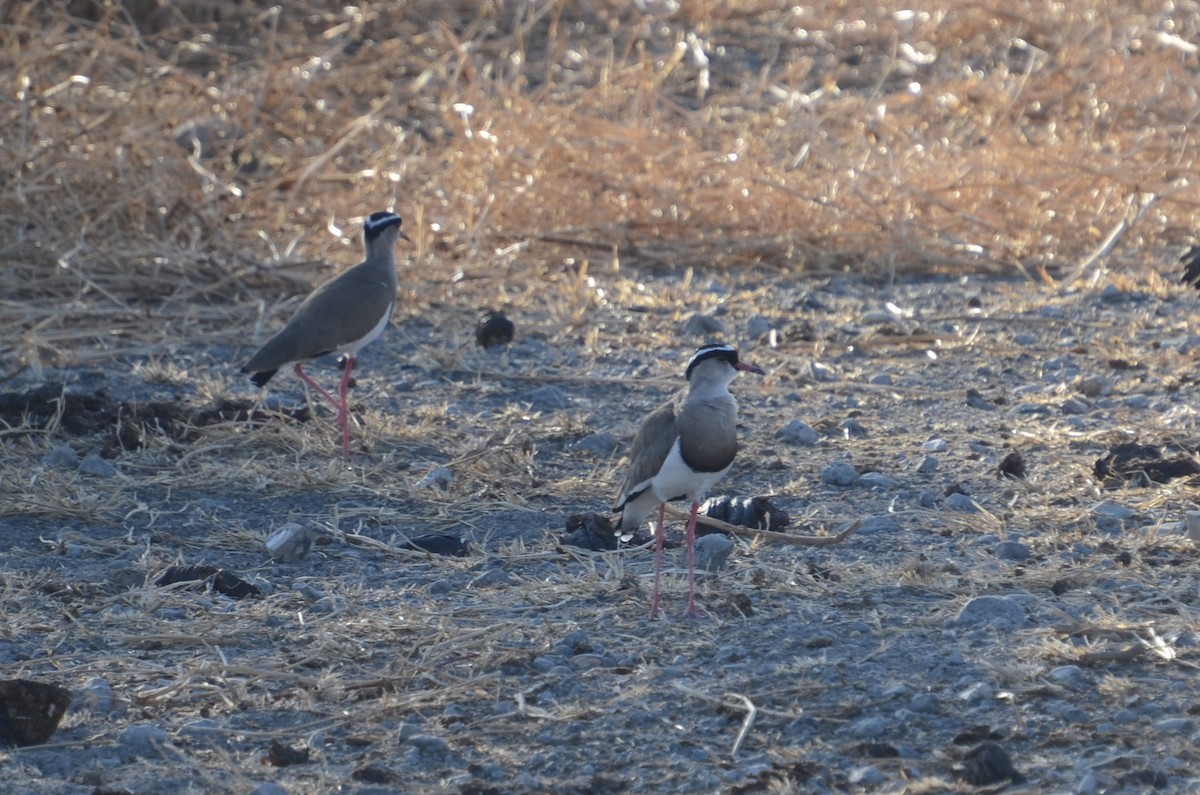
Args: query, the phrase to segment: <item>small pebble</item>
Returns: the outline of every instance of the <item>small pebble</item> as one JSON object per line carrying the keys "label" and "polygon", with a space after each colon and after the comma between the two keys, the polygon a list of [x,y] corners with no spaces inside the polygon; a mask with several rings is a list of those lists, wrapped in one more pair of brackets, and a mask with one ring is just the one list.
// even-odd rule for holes
{"label": "small pebble", "polygon": [[933,474],[937,469],[939,465],[938,459],[932,456],[925,456],[917,468],[917,473],[925,475]]}
{"label": "small pebble", "polygon": [[928,714],[934,714],[939,712],[941,708],[941,700],[937,695],[930,693],[920,693],[913,697],[910,703],[910,709],[914,712]]}
{"label": "small pebble", "polygon": [[120,733],[117,739],[118,744],[134,756],[147,757],[161,757],[161,749],[169,742],[169,736],[167,732],[158,726],[150,724],[136,724],[128,727]]}
{"label": "small pebble", "polygon": [[862,739],[875,739],[884,736],[888,728],[888,724],[885,718],[879,717],[868,717],[856,721],[850,725],[849,732],[852,736]]}
{"label": "small pebble", "polygon": [[273,781],[269,781],[261,784],[251,791],[250,795],[288,795],[288,791],[282,786]]}
{"label": "small pebble", "polygon": [[747,320],[746,329],[746,335],[749,340],[758,340],[770,333],[774,326],[768,319],[759,314],[755,314]]}
{"label": "small pebble", "polygon": [[1076,689],[1086,689],[1092,686],[1091,678],[1082,668],[1076,665],[1063,665],[1052,668],[1048,675],[1050,680],[1064,686]]}
{"label": "small pebble", "polygon": [[988,401],[978,394],[968,394],[966,401],[967,406],[978,410],[993,411],[997,409],[996,404]]}
{"label": "small pebble", "polygon": [[878,472],[868,472],[862,474],[859,479],[859,485],[865,488],[871,489],[890,490],[896,487],[895,481],[883,474]]}
{"label": "small pebble", "polygon": [[949,445],[944,439],[936,438],[924,442],[922,446],[923,451],[927,453],[944,452],[949,449]]}
{"label": "small pebble", "polygon": [[724,328],[722,323],[714,317],[697,312],[692,314],[684,324],[681,332],[685,336],[704,338],[724,336]]}
{"label": "small pebble", "polygon": [[979,509],[972,498],[965,494],[957,492],[948,496],[945,501],[945,508],[952,511],[967,513],[977,513]]}
{"label": "small pebble", "polygon": [[1064,401],[1061,406],[1062,412],[1066,415],[1082,415],[1087,414],[1093,411],[1093,407],[1088,401],[1081,398],[1072,397]]}
{"label": "small pebble", "polygon": [[695,568],[714,573],[724,567],[729,556],[734,548],[734,542],[723,533],[710,533],[697,539],[695,543]]}
{"label": "small pebble", "polygon": [[511,580],[506,572],[501,568],[490,568],[477,577],[471,582],[471,586],[477,588],[492,587],[507,584],[511,582]]}
{"label": "small pebble", "polygon": [[1104,501],[1092,506],[1091,510],[1096,514],[1102,516],[1108,516],[1123,522],[1132,518],[1135,514],[1134,510],[1118,503],[1111,501]]}
{"label": "small pebble", "polygon": [[447,741],[443,738],[424,734],[416,734],[407,738],[407,742],[423,753],[432,754],[445,753],[449,751],[450,747]]}
{"label": "small pebble", "polygon": [[42,457],[42,465],[50,469],[67,470],[72,470],[77,467],[79,462],[78,455],[74,449],[68,444],[62,444],[53,448]]}
{"label": "small pebble", "polygon": [[868,788],[876,788],[882,785],[886,780],[882,771],[877,767],[873,765],[867,765],[852,769],[848,778],[850,784]]}
{"label": "small pebble", "polygon": [[859,475],[853,466],[843,461],[838,461],[830,464],[821,470],[819,477],[821,482],[829,485],[847,487],[855,485],[859,479]]}
{"label": "small pebble", "polygon": [[896,520],[890,516],[884,515],[878,515],[865,518],[860,525],[856,532],[860,535],[882,534],[895,534],[900,531],[900,527]]}
{"label": "small pebble", "polygon": [[534,390],[524,395],[522,401],[529,404],[533,409],[541,411],[552,411],[571,407],[572,401],[565,391],[555,385],[547,385]]}
{"label": "small pebble", "polygon": [[97,477],[108,478],[113,477],[117,472],[115,467],[97,453],[93,452],[88,454],[79,465],[79,469],[80,473]]}
{"label": "small pebble", "polygon": [[1193,722],[1191,719],[1182,717],[1175,717],[1158,720],[1152,723],[1152,728],[1159,732],[1166,733],[1191,734],[1193,728]]}
{"label": "small pebble", "polygon": [[1031,554],[1030,548],[1023,543],[1016,541],[1005,541],[998,544],[994,550],[994,554],[999,558],[1003,560],[1020,561],[1024,561],[1030,558]]}
{"label": "small pebble", "polygon": [[445,467],[439,466],[430,471],[415,484],[415,488],[424,489],[437,488],[443,490],[448,489],[453,480],[453,472],[449,469]]}
{"label": "small pebble", "polygon": [[178,734],[182,737],[187,737],[195,739],[208,738],[221,735],[220,725],[217,720],[210,718],[201,718],[186,723],[178,729]]}
{"label": "small pebble", "polygon": [[890,386],[893,384],[893,379],[890,373],[880,373],[873,376],[869,379],[869,383],[873,385]]}
{"label": "small pebble", "polygon": [[621,441],[611,433],[605,431],[586,436],[578,440],[571,446],[573,450],[592,454],[598,457],[606,457],[611,455],[620,447]]}
{"label": "small pebble", "polygon": [[818,442],[818,434],[812,427],[800,420],[793,419],[776,431],[775,437],[788,444],[803,446],[815,446]]}
{"label": "small pebble", "polygon": [[1008,597],[987,595],[974,598],[967,602],[951,622],[952,625],[963,626],[989,626],[998,629],[1021,629],[1029,626],[1028,618],[1019,600]]}

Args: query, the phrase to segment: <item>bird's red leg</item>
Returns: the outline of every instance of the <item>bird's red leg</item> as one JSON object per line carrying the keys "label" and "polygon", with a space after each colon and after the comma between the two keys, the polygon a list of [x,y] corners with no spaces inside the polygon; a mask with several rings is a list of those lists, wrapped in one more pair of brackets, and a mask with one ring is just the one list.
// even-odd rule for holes
{"label": "bird's red leg", "polygon": [[655,538],[655,570],[652,601],[650,613],[651,618],[657,618],[660,613],[660,581],[664,543],[665,503],[659,505],[658,523]]}
{"label": "bird's red leg", "polygon": [[690,515],[686,531],[687,563],[688,567],[688,606],[684,615],[688,618],[696,618],[703,617],[704,613],[696,607],[695,599],[694,560],[695,532],[699,505],[697,501],[693,501]]}
{"label": "bird's red leg", "polygon": [[294,367],[294,371],[298,377],[324,397],[328,401],[333,405],[340,408],[340,402],[332,395],[311,378],[303,371],[300,363],[296,363]]}
{"label": "bird's red leg", "polygon": [[343,434],[343,452],[346,459],[350,459],[349,444],[349,425],[348,392],[351,375],[356,359],[351,356],[347,356],[339,390],[340,402],[338,421],[342,428]]}

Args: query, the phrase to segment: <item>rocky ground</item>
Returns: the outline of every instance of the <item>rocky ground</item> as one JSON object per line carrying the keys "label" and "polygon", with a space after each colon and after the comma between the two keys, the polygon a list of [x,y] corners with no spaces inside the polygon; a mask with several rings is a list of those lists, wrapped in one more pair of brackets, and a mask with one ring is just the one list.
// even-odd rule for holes
{"label": "rocky ground", "polygon": [[[344,466],[326,405],[306,411],[295,378],[281,375],[265,403],[234,369],[251,344],[233,333],[214,344],[181,342],[132,361],[21,371],[4,382],[3,542],[0,653],[6,675],[59,684],[74,692],[69,712],[48,744],[0,751],[0,790],[25,793],[190,793],[1049,792],[1192,791],[1197,785],[1197,562],[1184,522],[1193,500],[1187,478],[1138,474],[1195,451],[1195,294],[1151,275],[1065,289],[1018,281],[934,278],[883,286],[846,277],[732,274],[695,286],[661,275],[654,290],[703,294],[699,305],[767,376],[738,380],[744,450],[722,489],[731,496],[769,495],[792,518],[786,532],[820,536],[862,520],[845,542],[820,548],[738,539],[724,568],[699,584],[706,620],[682,620],[686,581],[671,560],[662,621],[647,618],[652,557],[646,548],[596,553],[559,545],[569,514],[607,509],[636,420],[680,383],[682,365],[701,337],[682,331],[687,314],[601,306],[588,322],[626,345],[597,345],[593,329],[549,334],[544,318],[517,316],[518,340],[502,353],[473,350],[465,318],[405,313],[360,362],[353,465]],[[153,583],[175,564],[225,567],[261,590],[244,598]],[[316,547],[298,562],[271,561],[263,540],[292,523],[315,534]],[[434,533],[466,539],[465,557],[404,549],[406,540]],[[1117,444],[1154,445],[1132,466],[1095,467]],[[638,337],[646,328],[676,330],[666,349]],[[328,380],[337,372],[327,361],[312,369]]]}

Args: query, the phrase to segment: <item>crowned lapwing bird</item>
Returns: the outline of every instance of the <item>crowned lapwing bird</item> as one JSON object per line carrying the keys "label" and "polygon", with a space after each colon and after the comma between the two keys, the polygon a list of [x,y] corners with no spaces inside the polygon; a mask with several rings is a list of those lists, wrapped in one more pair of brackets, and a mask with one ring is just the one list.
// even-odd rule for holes
{"label": "crowned lapwing bird", "polygon": [[[318,287],[304,300],[286,326],[265,343],[241,368],[257,386],[265,386],[279,369],[293,364],[297,376],[337,408],[336,422],[342,428],[344,456],[349,459],[349,426],[348,391],[357,353],[382,334],[390,319],[395,302],[398,284],[394,248],[398,239],[410,240],[401,229],[402,218],[393,212],[374,212],[366,219],[363,226],[365,260]],[[303,372],[301,363],[332,352],[343,354],[344,366],[337,399]]]}
{"label": "crowned lapwing bird", "polygon": [[655,540],[655,573],[650,614],[652,618],[659,614],[660,582],[664,536],[665,503],[686,498],[693,502],[686,532],[688,574],[688,616],[700,615],[695,603],[694,566],[695,529],[699,504],[709,491],[731,468],[738,450],[737,427],[737,403],[728,388],[739,372],[764,374],[761,368],[740,360],[735,348],[721,344],[708,344],[698,349],[686,368],[687,388],[644,418],[632,442],[627,474],[612,509],[620,514],[621,532],[632,533],[658,507],[658,522]]}

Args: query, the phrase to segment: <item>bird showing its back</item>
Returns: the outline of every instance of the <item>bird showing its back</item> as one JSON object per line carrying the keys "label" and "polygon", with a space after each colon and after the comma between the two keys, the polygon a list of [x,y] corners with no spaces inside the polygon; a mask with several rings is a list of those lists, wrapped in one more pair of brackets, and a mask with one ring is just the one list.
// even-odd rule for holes
{"label": "bird showing its back", "polygon": [[[293,364],[296,375],[338,408],[337,422],[343,431],[343,455],[349,460],[349,414],[348,391],[357,352],[382,334],[388,323],[395,303],[398,284],[394,247],[398,239],[410,239],[400,228],[402,221],[395,213],[383,211],[370,214],[363,226],[364,260],[321,286],[306,298],[286,325],[260,348],[241,368],[257,386],[264,387],[281,367]],[[342,352],[346,357],[337,399],[306,374],[301,366],[304,361],[335,351]]]}
{"label": "bird showing its back", "polygon": [[364,224],[365,259],[319,287],[305,299],[286,326],[271,338],[242,368],[243,372],[252,373],[254,382],[263,387],[280,367],[337,351],[352,355],[379,335],[390,318],[398,285],[394,247],[397,239],[409,239],[400,229],[401,217],[391,212],[372,213]]}

